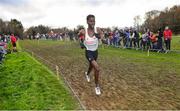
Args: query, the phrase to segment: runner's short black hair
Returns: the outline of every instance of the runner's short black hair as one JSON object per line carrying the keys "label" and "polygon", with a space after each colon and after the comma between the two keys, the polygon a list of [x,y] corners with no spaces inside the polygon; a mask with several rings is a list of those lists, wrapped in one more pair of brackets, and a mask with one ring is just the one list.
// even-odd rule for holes
{"label": "runner's short black hair", "polygon": [[95,18],[95,16],[91,14],[90,13],[87,17],[87,21],[90,20],[88,19],[92,17]]}

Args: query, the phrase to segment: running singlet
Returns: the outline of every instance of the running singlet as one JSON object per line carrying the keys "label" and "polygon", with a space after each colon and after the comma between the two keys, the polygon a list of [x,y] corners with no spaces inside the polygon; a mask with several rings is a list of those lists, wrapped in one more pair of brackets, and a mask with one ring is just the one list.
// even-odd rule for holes
{"label": "running singlet", "polygon": [[84,44],[86,48],[86,50],[92,51],[96,51],[98,47],[98,39],[95,35],[92,37],[91,38],[88,34],[88,32],[86,29],[85,33],[85,37]]}

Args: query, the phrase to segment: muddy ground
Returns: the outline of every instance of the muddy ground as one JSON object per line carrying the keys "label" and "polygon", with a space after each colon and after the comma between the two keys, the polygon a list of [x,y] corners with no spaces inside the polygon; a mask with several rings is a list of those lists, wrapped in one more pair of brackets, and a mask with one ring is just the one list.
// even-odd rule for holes
{"label": "muddy ground", "polygon": [[[84,50],[80,49],[78,44],[74,43],[60,44],[56,42],[52,43],[45,42],[41,41],[40,43],[29,41],[23,41],[20,45],[24,48],[34,52],[34,54],[39,56],[53,64],[60,66],[60,71],[65,77],[72,87],[77,94],[85,108],[90,110],[94,109],[98,110],[100,109],[105,110],[129,109],[136,109],[136,110],[140,109],[144,110],[149,109],[154,109],[158,110],[163,109],[180,109],[180,72],[176,68],[180,66],[180,64],[175,64],[174,67],[169,63],[164,65],[165,62],[155,64],[152,62],[144,62],[143,63],[144,59],[134,58],[126,58],[126,56],[116,56],[117,51],[110,53],[103,50],[111,50],[107,49],[99,50],[99,55],[98,62],[100,66],[101,70],[100,75],[100,81],[102,92],[101,96],[96,96],[94,88],[95,87],[94,80],[94,72],[91,73],[91,81],[89,84],[86,80],[84,74],[88,67],[88,63],[86,59],[85,60]],[[37,58],[39,60],[54,70],[54,66],[42,60]]]}

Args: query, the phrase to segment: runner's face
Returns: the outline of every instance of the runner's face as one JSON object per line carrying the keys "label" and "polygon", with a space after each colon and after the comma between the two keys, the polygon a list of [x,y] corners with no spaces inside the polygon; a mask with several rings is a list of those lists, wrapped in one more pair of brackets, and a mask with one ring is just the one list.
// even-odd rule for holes
{"label": "runner's face", "polygon": [[95,24],[95,19],[96,18],[92,17],[88,19],[87,23],[90,28],[94,28]]}

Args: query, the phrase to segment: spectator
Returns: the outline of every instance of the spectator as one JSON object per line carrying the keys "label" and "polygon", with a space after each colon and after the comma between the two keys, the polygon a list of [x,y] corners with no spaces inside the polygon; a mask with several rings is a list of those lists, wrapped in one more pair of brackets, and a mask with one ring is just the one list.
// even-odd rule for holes
{"label": "spectator", "polygon": [[166,47],[167,52],[169,50],[170,50],[171,43],[172,37],[172,32],[169,28],[168,26],[167,26],[164,31],[163,36],[164,34],[164,39]]}
{"label": "spectator", "polygon": [[135,29],[134,33],[135,45],[136,48],[139,48],[139,39],[140,35],[139,34]]}
{"label": "spectator", "polygon": [[133,44],[135,48],[135,42],[134,37],[135,35],[132,29],[130,31],[130,38],[129,36],[130,40],[130,48],[134,47],[133,46]]}
{"label": "spectator", "polygon": [[150,36],[151,38],[151,33],[149,29],[146,30],[147,36],[147,50],[151,49],[151,41]]}
{"label": "spectator", "polygon": [[114,42],[115,40],[114,45],[115,47],[119,47],[119,45],[120,35],[118,30],[116,30],[114,36]]}
{"label": "spectator", "polygon": [[147,45],[147,41],[148,37],[147,33],[146,33],[142,35],[141,44],[142,45],[140,45],[143,50],[145,50],[145,49]]}
{"label": "spectator", "polygon": [[157,38],[155,34],[151,33],[150,38],[152,44],[152,48],[153,50],[157,49]]}
{"label": "spectator", "polygon": [[113,45],[113,32],[110,31],[109,34],[109,40],[108,45]]}
{"label": "spectator", "polygon": [[15,36],[13,35],[15,34],[11,34],[10,38],[11,40],[11,42],[13,46],[13,51],[16,52],[17,52],[16,46],[16,42],[17,40]]}
{"label": "spectator", "polygon": [[130,32],[131,31],[127,30],[125,32],[125,48],[128,48],[129,47],[130,37]]}
{"label": "spectator", "polygon": [[157,47],[159,50],[158,52],[163,51],[162,42],[163,33],[161,28],[160,27],[158,31],[158,35],[157,38],[158,36]]}

